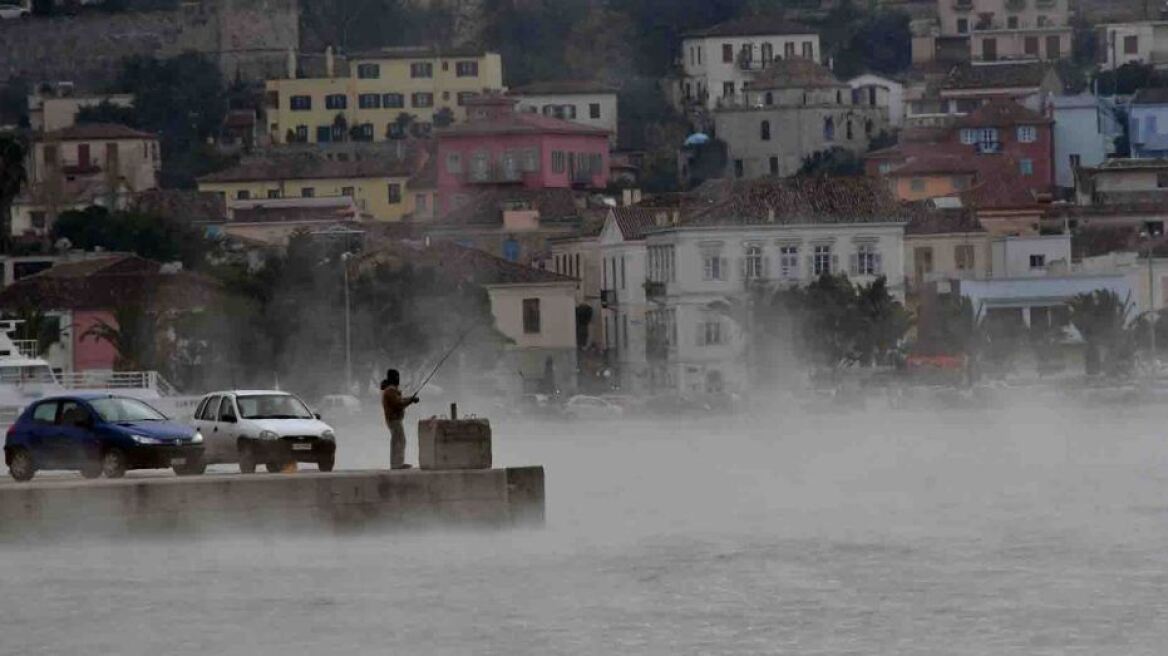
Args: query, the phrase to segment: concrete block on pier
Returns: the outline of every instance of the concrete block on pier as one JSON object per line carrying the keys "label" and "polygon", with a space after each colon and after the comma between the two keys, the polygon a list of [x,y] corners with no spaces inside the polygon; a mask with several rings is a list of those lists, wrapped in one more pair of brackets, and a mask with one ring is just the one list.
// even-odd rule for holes
{"label": "concrete block on pier", "polygon": [[489,469],[492,465],[492,435],[489,420],[480,418],[470,419],[446,419],[432,418],[419,421],[418,427],[419,451],[419,467],[424,470],[474,469]]}

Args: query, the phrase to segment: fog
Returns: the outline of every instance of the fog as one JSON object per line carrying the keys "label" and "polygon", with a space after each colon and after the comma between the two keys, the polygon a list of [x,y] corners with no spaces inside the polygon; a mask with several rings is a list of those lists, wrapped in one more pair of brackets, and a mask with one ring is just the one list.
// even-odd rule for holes
{"label": "fog", "polygon": [[[495,420],[495,461],[499,466],[543,464],[547,471],[547,526],[543,530],[303,535],[189,535],[111,542],[85,537],[50,544],[0,543],[0,654],[145,653],[187,654],[386,653],[453,654],[1146,654],[1159,653],[1168,629],[1168,457],[1161,410],[1152,405],[1083,407],[1018,403],[1008,408],[938,412],[876,411],[783,412],[649,422],[557,424]],[[388,440],[373,415],[339,433],[338,468],[371,468],[388,461]],[[408,461],[417,461],[412,427]]]}

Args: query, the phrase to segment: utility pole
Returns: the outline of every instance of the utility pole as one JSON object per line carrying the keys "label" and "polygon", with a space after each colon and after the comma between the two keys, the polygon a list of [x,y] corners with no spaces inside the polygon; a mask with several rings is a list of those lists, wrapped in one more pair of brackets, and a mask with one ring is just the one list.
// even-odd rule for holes
{"label": "utility pole", "polygon": [[345,371],[345,394],[352,394],[351,322],[350,291],[348,261],[352,256],[352,252],[345,252],[340,256],[343,273],[343,297],[345,309],[344,314]]}
{"label": "utility pole", "polygon": [[1150,232],[1149,237],[1147,254],[1148,270],[1148,289],[1149,311],[1149,345],[1151,357],[1151,361],[1155,364],[1157,360],[1156,326],[1157,318],[1155,304],[1154,281],[1153,254],[1153,242]]}

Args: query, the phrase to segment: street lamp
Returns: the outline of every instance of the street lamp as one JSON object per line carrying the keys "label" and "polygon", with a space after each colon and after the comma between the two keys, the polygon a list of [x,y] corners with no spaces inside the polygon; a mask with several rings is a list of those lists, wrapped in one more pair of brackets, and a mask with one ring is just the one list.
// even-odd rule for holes
{"label": "street lamp", "polygon": [[1149,338],[1150,358],[1154,367],[1157,360],[1156,325],[1157,318],[1155,304],[1153,257],[1153,252],[1154,246],[1153,235],[1150,230],[1141,233],[1141,236],[1145,238],[1147,243],[1147,248],[1146,257],[1147,261],[1149,317]]}
{"label": "street lamp", "polygon": [[352,393],[351,323],[350,292],[348,262],[353,256],[353,252],[347,251],[340,255],[343,273],[344,321],[345,363],[345,378],[346,384],[345,391],[346,395]]}

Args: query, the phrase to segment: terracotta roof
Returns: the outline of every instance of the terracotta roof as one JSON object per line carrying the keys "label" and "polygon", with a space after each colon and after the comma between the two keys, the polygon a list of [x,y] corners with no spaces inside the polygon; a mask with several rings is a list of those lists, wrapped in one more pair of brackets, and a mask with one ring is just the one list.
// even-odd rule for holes
{"label": "terracotta roof", "polygon": [[398,268],[409,265],[424,268],[431,268],[460,282],[467,282],[477,285],[514,285],[549,283],[575,283],[576,279],[549,271],[534,268],[506,260],[477,249],[461,246],[452,242],[439,240],[428,243],[413,241],[397,241],[361,256],[356,261],[355,266],[364,269],[380,265]]}
{"label": "terracotta roof", "polygon": [[535,82],[509,89],[509,94],[518,96],[531,95],[566,95],[614,93],[618,91],[617,87],[594,81],[582,80],[566,80],[556,81],[552,80]]}
{"label": "terracotta roof", "polygon": [[1020,175],[1018,162],[1013,158],[1004,154],[982,154],[973,159],[978,165],[977,181],[971,188],[959,194],[964,204],[979,209],[1003,209],[1032,208],[1037,206],[1038,202],[1029,185]]}
{"label": "terracotta roof", "polygon": [[684,33],[682,37],[754,36],[773,35],[818,34],[814,28],[775,16],[747,16],[728,21],[703,29],[694,30]]}
{"label": "terracotta roof", "polygon": [[511,111],[495,118],[483,119],[473,119],[434,131],[438,138],[477,135],[504,134],[567,134],[603,136],[607,139],[609,131],[536,113]]}
{"label": "terracotta roof", "polygon": [[746,87],[752,90],[798,88],[832,88],[837,87],[848,88],[847,84],[841,81],[828,69],[817,62],[799,57],[771,61],[753,80],[747,82]]}
{"label": "terracotta roof", "polygon": [[1053,124],[1051,119],[1007,98],[995,98],[974,111],[957,119],[955,125],[959,127],[1008,127],[1018,125]]}
{"label": "terracotta roof", "polygon": [[232,223],[340,222],[355,222],[361,212],[349,197],[344,197],[304,199],[296,198],[252,201],[233,210]]}
{"label": "terracotta roof", "polygon": [[942,84],[942,88],[947,90],[964,89],[1021,88],[1040,86],[1049,70],[1048,66],[1040,62],[1019,62],[1015,63],[960,64],[953,68]]}
{"label": "terracotta roof", "polygon": [[645,207],[629,206],[612,208],[611,212],[622,235],[626,241],[636,241],[643,240],[647,232],[657,227],[657,213],[662,212]]}
{"label": "terracotta roof", "polygon": [[158,139],[157,134],[138,130],[124,125],[111,123],[81,123],[47,133],[40,139],[44,141],[99,140],[148,139]]}
{"label": "terracotta roof", "polygon": [[14,308],[33,304],[44,309],[109,310],[126,303],[146,303],[155,308],[190,309],[204,306],[222,290],[214,280],[202,275],[183,271],[164,273],[161,264],[132,255],[112,255],[108,257],[62,264],[23,279],[0,291],[0,308]]}
{"label": "terracotta roof", "polygon": [[463,205],[448,212],[430,224],[436,227],[474,225],[496,225],[501,223],[504,209],[533,209],[539,211],[541,221],[578,220],[580,216],[580,206],[577,202],[575,193],[569,189],[495,189],[487,190],[471,195]]}
{"label": "terracotta roof", "polygon": [[373,178],[386,177],[407,178],[414,172],[408,162],[399,159],[371,158],[343,161],[328,159],[305,153],[294,156],[266,157],[260,156],[245,159],[234,167],[199,178],[199,182],[240,182],[270,180]]}
{"label": "terracotta roof", "polygon": [[909,205],[911,217],[905,228],[906,235],[933,235],[978,233],[985,232],[984,228],[977,219],[974,212],[970,208],[950,209],[940,209],[931,207],[928,203],[914,203]]}
{"label": "terracotta roof", "polygon": [[974,174],[979,169],[968,158],[954,155],[935,154],[933,155],[920,155],[910,156],[903,165],[896,167],[884,175],[891,177],[915,176],[933,174],[938,175],[960,173]]}
{"label": "terracotta roof", "polygon": [[906,221],[909,215],[883,180],[865,177],[826,177],[766,178],[743,181],[713,180],[699,188],[701,196],[690,206],[683,207],[681,220],[682,226],[737,225],[893,222]]}
{"label": "terracotta roof", "polygon": [[1131,104],[1136,105],[1155,105],[1168,104],[1168,87],[1156,87],[1154,88],[1147,88],[1139,89],[1131,99]]}

